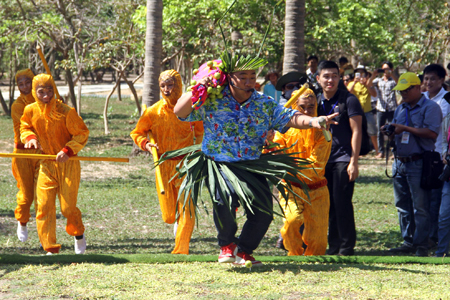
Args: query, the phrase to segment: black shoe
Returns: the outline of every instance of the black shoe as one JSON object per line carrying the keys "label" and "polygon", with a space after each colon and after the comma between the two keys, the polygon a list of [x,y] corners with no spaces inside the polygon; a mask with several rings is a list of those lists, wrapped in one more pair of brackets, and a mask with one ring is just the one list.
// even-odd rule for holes
{"label": "black shoe", "polygon": [[431,250],[437,248],[438,242],[431,238],[428,241],[428,249]]}
{"label": "black shoe", "polygon": [[395,248],[393,248],[389,249],[389,252],[394,253],[414,253],[415,251],[414,247],[405,245],[402,245],[402,246]]}
{"label": "black shoe", "polygon": [[426,247],[417,247],[417,249],[415,255],[415,256],[420,257],[428,257],[428,248]]}
{"label": "black shoe", "polygon": [[352,256],[354,255],[354,251],[352,250],[349,250],[345,251],[341,251],[336,255],[343,256]]}
{"label": "black shoe", "polygon": [[282,236],[281,238],[280,236],[276,243],[276,248],[277,248],[287,251],[287,250],[284,245],[283,240]]}

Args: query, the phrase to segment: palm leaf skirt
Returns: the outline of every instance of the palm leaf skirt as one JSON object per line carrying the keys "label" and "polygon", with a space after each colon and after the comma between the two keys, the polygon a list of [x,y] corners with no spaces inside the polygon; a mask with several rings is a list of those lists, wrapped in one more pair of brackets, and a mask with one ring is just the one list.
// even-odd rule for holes
{"label": "palm leaf skirt", "polygon": [[[283,197],[287,199],[289,193],[309,203],[308,186],[304,181],[310,179],[302,174],[302,170],[313,168],[310,161],[296,157],[297,153],[285,153],[282,149],[266,154],[262,154],[259,159],[234,162],[216,162],[200,151],[201,145],[199,144],[172,151],[165,152],[156,164],[160,164],[169,159],[183,157],[176,167],[178,173],[171,179],[184,177],[178,193],[178,200],[183,202],[183,210],[190,207],[190,200],[197,213],[200,204],[205,208],[206,214],[208,212],[201,196],[204,187],[208,188],[214,207],[219,204],[213,195],[217,191],[231,211],[231,202],[230,190],[221,174],[225,175],[238,197],[240,205],[247,208],[251,211],[254,204],[259,204],[258,207],[267,207],[259,197],[255,197],[252,190],[262,190],[266,187],[250,174],[259,174],[265,177],[272,185],[276,187]],[[304,199],[294,192],[292,188],[293,184],[300,185],[308,198]],[[270,194],[273,199],[280,205],[276,195]],[[266,212],[271,214],[275,212],[270,208]],[[245,178],[245,182],[238,178]]]}

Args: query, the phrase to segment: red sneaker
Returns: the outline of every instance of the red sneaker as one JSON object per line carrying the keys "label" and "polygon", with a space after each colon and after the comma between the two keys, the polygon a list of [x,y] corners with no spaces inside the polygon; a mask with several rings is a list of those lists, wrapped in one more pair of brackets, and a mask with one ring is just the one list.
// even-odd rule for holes
{"label": "red sneaker", "polygon": [[234,265],[245,266],[246,262],[246,261],[250,261],[252,263],[252,267],[256,267],[261,266],[263,265],[261,261],[256,260],[253,256],[248,254],[245,252],[239,252],[236,254],[236,258],[234,264]]}
{"label": "red sneaker", "polygon": [[229,243],[231,244],[221,247],[221,251],[219,256],[218,258],[218,262],[221,263],[231,263],[235,262],[236,258],[237,246],[235,243]]}

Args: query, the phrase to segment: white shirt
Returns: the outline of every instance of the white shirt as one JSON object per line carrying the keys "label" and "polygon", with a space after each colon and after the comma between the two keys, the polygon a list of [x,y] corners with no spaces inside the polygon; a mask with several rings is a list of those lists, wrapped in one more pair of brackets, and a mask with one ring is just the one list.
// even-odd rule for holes
{"label": "white shirt", "polygon": [[[445,118],[450,112],[450,106],[448,102],[443,98],[444,96],[447,92],[444,88],[441,88],[441,89],[437,95],[432,98],[429,97],[429,93],[428,91],[423,93],[426,97],[439,105],[441,109],[442,113],[442,117]],[[443,146],[442,142],[443,140],[443,128],[441,127],[439,134],[436,140],[435,146],[436,151],[441,151],[441,150]],[[445,132],[445,138],[446,140],[447,136],[448,126]]]}

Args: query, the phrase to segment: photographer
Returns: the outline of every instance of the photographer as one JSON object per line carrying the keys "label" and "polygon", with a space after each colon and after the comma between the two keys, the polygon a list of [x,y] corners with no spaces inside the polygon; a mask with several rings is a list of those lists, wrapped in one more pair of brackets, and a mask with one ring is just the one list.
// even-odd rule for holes
{"label": "photographer", "polygon": [[421,188],[421,180],[423,165],[423,155],[425,151],[431,151],[435,149],[435,142],[438,135],[442,118],[442,114],[439,105],[422,95],[420,89],[421,82],[415,73],[407,72],[400,77],[398,83],[392,90],[399,90],[404,102],[395,110],[392,124],[382,126],[381,131],[385,134],[389,134],[388,129],[394,129],[390,137],[395,143],[396,158],[391,169],[394,175],[394,192],[395,204],[398,211],[401,234],[404,240],[403,245],[388,251],[395,253],[413,253],[417,256],[428,256],[428,238],[430,230],[429,199],[430,192]]}
{"label": "photographer", "polygon": [[[359,64],[354,71],[354,79],[348,82],[347,87],[350,93],[354,94],[359,100],[364,111],[365,116],[367,121],[367,132],[370,137],[372,143],[377,154],[378,153],[377,134],[378,132],[374,115],[372,112],[371,96],[378,96],[375,89],[368,88],[368,80],[370,77],[367,72],[365,66]],[[345,82],[345,76],[344,79]]]}
{"label": "photographer", "polygon": [[[391,122],[396,108],[397,108],[397,102],[395,93],[393,89],[396,84],[397,84],[398,80],[397,76],[393,73],[393,64],[387,61],[382,63],[382,68],[374,71],[367,84],[368,88],[374,87],[378,96],[377,111],[377,123],[379,130],[386,122]],[[378,136],[378,146],[379,152],[376,158],[383,158],[385,149],[383,144],[384,136],[379,131]],[[378,74],[383,74],[382,77],[377,78]]]}

